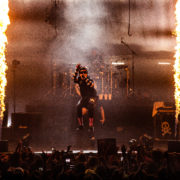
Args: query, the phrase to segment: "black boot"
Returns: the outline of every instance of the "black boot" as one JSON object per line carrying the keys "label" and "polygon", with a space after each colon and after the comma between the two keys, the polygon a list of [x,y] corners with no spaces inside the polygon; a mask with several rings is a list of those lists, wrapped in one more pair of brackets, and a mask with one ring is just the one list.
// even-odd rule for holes
{"label": "black boot", "polygon": [[84,128],[84,126],[80,125],[82,126],[80,126],[77,128],[75,129],[78,131],[85,129]]}
{"label": "black boot", "polygon": [[92,127],[89,127],[88,132],[89,130],[89,136],[90,140],[95,140],[94,131],[94,126],[90,126]]}

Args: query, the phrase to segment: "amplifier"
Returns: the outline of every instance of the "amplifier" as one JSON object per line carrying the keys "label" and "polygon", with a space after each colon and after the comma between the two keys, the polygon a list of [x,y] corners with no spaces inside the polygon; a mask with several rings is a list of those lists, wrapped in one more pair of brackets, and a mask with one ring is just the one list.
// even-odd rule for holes
{"label": "amplifier", "polygon": [[159,109],[154,117],[154,136],[155,138],[166,139],[174,139],[175,137],[175,110],[171,109],[161,109],[163,108]]}
{"label": "amplifier", "polygon": [[172,141],[168,141],[168,152],[175,152],[180,153],[180,141],[170,140]]}
{"label": "amplifier", "polygon": [[20,112],[18,113],[12,113],[12,127],[15,129],[19,128],[23,128],[38,129],[40,127],[42,120],[42,113],[24,113]]}
{"label": "amplifier", "polygon": [[107,138],[103,139],[99,139],[97,140],[98,150],[98,154],[103,155],[105,155],[116,154],[118,149],[116,145],[116,139],[112,138]]}
{"label": "amplifier", "polygon": [[0,152],[8,152],[8,140],[1,140],[0,143]]}

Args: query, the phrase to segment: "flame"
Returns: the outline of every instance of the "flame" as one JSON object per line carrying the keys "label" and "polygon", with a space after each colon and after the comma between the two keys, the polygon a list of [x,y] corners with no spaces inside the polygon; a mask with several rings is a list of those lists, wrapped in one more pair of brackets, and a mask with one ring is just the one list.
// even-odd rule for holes
{"label": "flame", "polygon": [[8,4],[8,0],[0,0],[0,119],[4,118],[3,117],[3,114],[5,110],[5,102],[4,104],[5,96],[5,88],[7,83],[6,76],[7,65],[6,64],[5,49],[6,51],[7,38],[5,33],[7,28],[8,24],[10,24],[9,16],[8,15],[9,9]]}

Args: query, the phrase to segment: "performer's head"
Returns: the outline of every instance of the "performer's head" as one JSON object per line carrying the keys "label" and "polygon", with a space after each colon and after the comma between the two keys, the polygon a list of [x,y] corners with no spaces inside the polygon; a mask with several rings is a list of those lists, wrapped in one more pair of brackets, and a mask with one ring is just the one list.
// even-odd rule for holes
{"label": "performer's head", "polygon": [[81,67],[81,68],[79,72],[80,78],[83,80],[87,78],[88,72],[86,67]]}

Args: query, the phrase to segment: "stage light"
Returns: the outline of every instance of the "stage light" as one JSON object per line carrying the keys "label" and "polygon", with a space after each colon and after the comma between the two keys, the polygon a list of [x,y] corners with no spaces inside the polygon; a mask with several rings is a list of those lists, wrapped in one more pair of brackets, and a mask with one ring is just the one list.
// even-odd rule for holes
{"label": "stage light", "polygon": [[112,62],[112,65],[124,65],[126,63],[122,62]]}
{"label": "stage light", "polygon": [[167,62],[158,62],[159,65],[171,65],[171,63]]}
{"label": "stage light", "polygon": [[97,153],[97,150],[84,150],[83,152],[84,154],[91,153]]}

